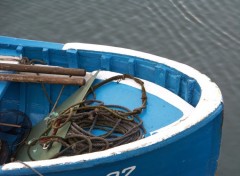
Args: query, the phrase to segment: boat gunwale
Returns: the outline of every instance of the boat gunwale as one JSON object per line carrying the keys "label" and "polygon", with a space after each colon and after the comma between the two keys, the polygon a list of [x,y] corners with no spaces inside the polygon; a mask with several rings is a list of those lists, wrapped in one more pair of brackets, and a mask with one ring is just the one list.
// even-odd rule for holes
{"label": "boat gunwale", "polygon": [[[137,151],[138,149],[145,148],[152,145],[159,143],[166,145],[166,141],[169,141],[169,139],[174,137],[188,129],[194,126],[196,131],[200,126],[195,125],[211,116],[211,114],[221,110],[223,101],[221,93],[219,89],[215,83],[211,82],[211,80],[205,75],[193,68],[184,64],[171,60],[165,58],[142,52],[122,48],[107,46],[91,44],[73,43],[75,44],[66,44],[63,46],[63,50],[78,49],[76,50],[95,51],[100,52],[121,54],[151,61],[166,65],[196,80],[199,85],[201,89],[201,95],[198,103],[194,111],[186,117],[182,118],[175,122],[171,124],[160,129],[157,133],[153,135],[138,141],[103,151],[99,152],[75,156],[59,158],[55,159],[38,161],[33,161],[25,162],[32,167],[50,167],[64,164],[67,165],[75,164],[80,162],[85,164],[81,166],[81,165],[78,166],[79,168],[88,167],[90,163],[86,164],[88,161],[92,161],[97,160],[107,158],[121,154],[125,154],[125,157],[133,157],[125,153]],[[21,164],[17,163],[10,163],[3,166],[1,170],[13,170],[25,167]],[[146,152],[154,149],[156,147],[150,147]],[[182,137],[185,135],[179,135]],[[175,137],[174,140],[178,140]],[[67,168],[64,170],[68,170]]]}

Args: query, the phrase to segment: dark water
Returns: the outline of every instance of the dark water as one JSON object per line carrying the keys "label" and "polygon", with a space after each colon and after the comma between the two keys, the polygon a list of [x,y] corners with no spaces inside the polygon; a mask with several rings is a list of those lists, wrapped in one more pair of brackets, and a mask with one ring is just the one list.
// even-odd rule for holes
{"label": "dark water", "polygon": [[51,41],[64,43],[69,42],[77,42],[103,44],[133,49],[143,51],[172,59],[189,65],[208,75],[214,81],[218,84],[222,91],[225,103],[225,116],[221,152],[218,170],[218,176],[236,176],[240,175],[240,107],[239,103],[240,95],[239,91],[240,85],[240,0],[142,0],[85,0],[64,1],[56,0],[49,1],[45,0],[37,1],[30,0],[26,1],[20,0],[16,1],[6,0],[0,0],[0,35],[4,35],[31,39]]}

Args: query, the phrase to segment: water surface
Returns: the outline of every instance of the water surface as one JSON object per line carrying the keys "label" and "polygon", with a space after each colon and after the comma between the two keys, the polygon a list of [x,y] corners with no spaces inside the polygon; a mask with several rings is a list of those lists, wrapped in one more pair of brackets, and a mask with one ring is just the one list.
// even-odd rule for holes
{"label": "water surface", "polygon": [[219,85],[223,93],[225,105],[225,114],[221,152],[218,170],[218,175],[223,176],[227,175],[236,176],[240,174],[240,152],[238,151],[240,147],[240,107],[239,103],[240,95],[240,58],[240,0],[234,0],[229,1],[223,0],[127,0],[123,1],[117,0],[87,0],[89,1],[79,0],[66,1],[54,0],[50,1],[46,0],[37,1],[31,0],[26,1],[22,0],[15,1],[11,0],[0,0],[0,35],[64,43],[69,42],[77,42],[101,44],[121,47],[133,49],[150,53],[175,60],[189,65],[197,69],[208,76]]}

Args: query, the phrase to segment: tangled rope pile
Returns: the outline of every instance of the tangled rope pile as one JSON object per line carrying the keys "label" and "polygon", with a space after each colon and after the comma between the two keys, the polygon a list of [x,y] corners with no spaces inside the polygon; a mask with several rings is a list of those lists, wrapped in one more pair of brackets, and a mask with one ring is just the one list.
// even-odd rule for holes
{"label": "tangled rope pile", "polygon": [[[144,84],[141,80],[125,74],[112,77],[97,84],[89,90],[88,95],[95,92],[94,90],[107,83],[115,80],[119,81],[127,78],[132,79],[141,86],[142,92],[142,105],[132,111],[125,107],[117,105],[107,105],[103,102],[95,99],[91,100],[85,100],[70,107],[60,114],[58,114],[58,117],[51,120],[48,122],[49,127],[48,132],[52,129],[53,134],[49,136],[46,135],[47,133],[43,134],[40,138],[32,142],[29,146],[29,148],[37,143],[38,143],[50,146],[54,141],[62,144],[62,150],[51,158],[56,158],[62,156],[69,156],[105,150],[111,148],[138,140],[144,137],[145,130],[143,126],[143,122],[140,118],[139,115],[146,106],[147,98]],[[57,131],[67,123],[71,123],[69,130],[65,138],[60,137],[56,135]],[[35,160],[31,157],[30,152],[28,152],[30,159]]]}

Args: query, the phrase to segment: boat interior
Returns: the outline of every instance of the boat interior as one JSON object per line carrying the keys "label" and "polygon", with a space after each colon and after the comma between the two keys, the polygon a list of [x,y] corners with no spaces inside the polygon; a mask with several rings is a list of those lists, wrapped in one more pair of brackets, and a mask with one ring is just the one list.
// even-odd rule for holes
{"label": "boat interior", "polygon": [[[30,60],[40,60],[49,65],[71,68],[79,68],[87,70],[87,75],[91,75],[100,69],[100,71],[93,85],[105,79],[118,74],[128,74],[141,79],[144,83],[147,94],[147,106],[140,115],[146,130],[145,137],[152,135],[159,129],[173,123],[183,117],[188,115],[197,105],[201,95],[201,90],[196,80],[163,63],[159,63],[138,57],[114,53],[108,53],[99,51],[81,50],[70,49],[68,50],[62,50],[63,44],[54,44],[43,42],[31,42],[17,39],[13,40],[0,41],[0,57],[6,57],[27,58]],[[0,111],[1,123],[18,123],[13,121],[20,120],[18,122],[27,124],[25,131],[41,121],[50,113],[54,105],[49,99],[53,102],[57,101],[62,85],[54,84],[45,84],[43,89],[42,84],[17,82],[0,81]],[[96,99],[104,102],[104,104],[115,104],[127,107],[132,110],[141,105],[141,89],[137,85],[127,80],[114,81],[107,84],[96,90]],[[17,130],[13,127],[0,126],[0,139],[7,141],[9,146],[18,141],[16,136]],[[79,85],[67,85],[64,89],[58,102],[58,105],[63,102],[77,90],[79,89]],[[30,122],[26,122],[25,115],[30,119]],[[101,130],[94,133],[101,134]],[[15,116],[12,120],[9,116]],[[91,99],[92,94],[87,97]]]}

